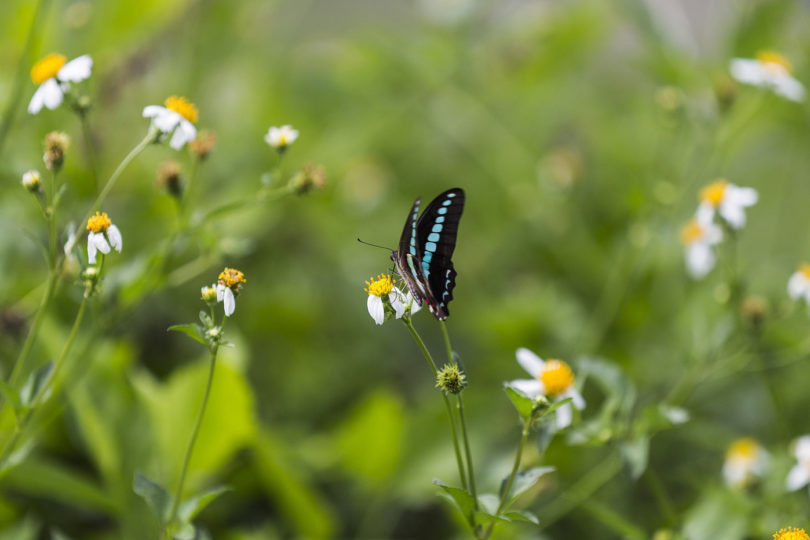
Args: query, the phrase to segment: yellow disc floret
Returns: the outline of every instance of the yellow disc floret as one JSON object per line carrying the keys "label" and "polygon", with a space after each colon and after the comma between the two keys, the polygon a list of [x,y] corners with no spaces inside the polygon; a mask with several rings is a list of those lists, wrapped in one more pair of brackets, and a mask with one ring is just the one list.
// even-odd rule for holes
{"label": "yellow disc floret", "polygon": [[35,64],[32,68],[30,74],[34,83],[38,85],[56,76],[59,71],[67,62],[67,58],[60,54],[50,53]]}
{"label": "yellow disc floret", "polygon": [[792,73],[792,64],[784,56],[777,52],[770,50],[765,50],[757,52],[756,59],[770,68],[789,73]]}
{"label": "yellow disc floret", "polygon": [[184,118],[192,123],[196,123],[198,119],[198,110],[195,105],[184,97],[180,96],[171,96],[165,100],[165,106],[166,108],[179,114]]}
{"label": "yellow disc floret", "polygon": [[773,540],[810,540],[810,536],[806,533],[804,529],[799,529],[791,527],[786,528],[788,529],[781,529],[776,533],[773,534]]}
{"label": "yellow disc floret", "polygon": [[749,461],[755,459],[758,455],[760,451],[760,447],[758,443],[755,439],[748,437],[744,437],[733,441],[727,450],[726,457],[730,460],[738,460]]}
{"label": "yellow disc floret", "polygon": [[691,245],[702,237],[704,233],[704,231],[700,224],[694,219],[693,219],[681,229],[680,239],[683,245]]}
{"label": "yellow disc floret", "polygon": [[810,264],[806,263],[802,263],[799,267],[799,272],[801,272],[804,276],[806,278],[810,281]]}
{"label": "yellow disc floret", "polygon": [[106,231],[111,225],[111,221],[106,213],[102,213],[96,212],[96,215],[88,219],[87,227],[86,228],[90,231],[94,233],[102,233]]}
{"label": "yellow disc floret", "polygon": [[538,378],[543,384],[545,389],[545,393],[552,396],[556,396],[568,390],[574,384],[574,375],[568,364],[561,360],[555,359],[551,359],[546,361]]}
{"label": "yellow disc floret", "polygon": [[700,190],[700,200],[703,202],[708,203],[715,207],[719,206],[723,200],[728,183],[726,179],[719,179]]}
{"label": "yellow disc floret", "polygon": [[388,295],[392,290],[394,286],[390,276],[386,274],[380,274],[375,282],[375,278],[370,278],[370,281],[366,281],[366,285],[365,291],[370,295],[381,297]]}
{"label": "yellow disc floret", "polygon": [[241,271],[227,267],[218,275],[218,282],[233,290],[241,284],[246,282],[244,275]]}

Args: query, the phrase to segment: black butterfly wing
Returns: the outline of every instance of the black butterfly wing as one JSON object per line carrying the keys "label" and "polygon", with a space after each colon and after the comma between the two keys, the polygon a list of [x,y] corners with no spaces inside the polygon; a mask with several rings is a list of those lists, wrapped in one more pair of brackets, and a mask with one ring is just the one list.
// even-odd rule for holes
{"label": "black butterfly wing", "polygon": [[[438,320],[445,320],[449,314],[448,305],[453,298],[452,292],[455,286],[456,271],[451,260],[455,247],[459,222],[464,209],[465,193],[461,188],[453,188],[437,196],[428,206],[415,224],[416,236],[416,255],[420,260],[422,270],[427,281],[429,293],[427,298],[431,311]],[[401,250],[403,241],[401,238],[400,245]]]}
{"label": "black butterfly wing", "polygon": [[398,246],[398,251],[392,254],[399,275],[405,282],[415,301],[420,305],[427,299],[432,296],[420,262],[421,260],[422,246],[419,245],[417,237],[417,220],[421,199],[417,198],[406,220]]}

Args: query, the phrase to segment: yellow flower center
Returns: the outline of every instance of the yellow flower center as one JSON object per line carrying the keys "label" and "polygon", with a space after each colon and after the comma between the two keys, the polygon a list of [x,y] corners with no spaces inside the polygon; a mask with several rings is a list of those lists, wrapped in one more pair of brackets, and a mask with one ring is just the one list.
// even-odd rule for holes
{"label": "yellow flower center", "polygon": [[94,233],[99,233],[104,232],[111,226],[111,221],[106,213],[102,213],[96,212],[96,215],[88,219],[87,227],[86,228]]}
{"label": "yellow flower center", "polygon": [[179,114],[184,118],[192,123],[196,123],[198,119],[198,111],[195,105],[184,97],[180,96],[171,96],[165,100],[165,106],[166,108]]}
{"label": "yellow flower center", "polygon": [[59,71],[67,62],[67,58],[60,54],[50,53],[35,64],[32,68],[30,74],[34,83],[38,85],[56,76]]}
{"label": "yellow flower center", "polygon": [[806,263],[802,263],[799,267],[799,271],[804,275],[804,277],[810,280],[810,264]]}
{"label": "yellow flower center", "polygon": [[365,282],[367,286],[364,290],[370,295],[381,297],[388,295],[392,290],[394,286],[390,276],[386,274],[380,274],[375,282],[375,278],[370,278],[370,281]]}
{"label": "yellow flower center", "polygon": [[718,180],[703,188],[700,193],[700,200],[703,202],[708,203],[716,207],[720,204],[723,200],[728,183],[725,179],[718,179]]}
{"label": "yellow flower center", "polygon": [[226,267],[219,275],[218,278],[219,282],[232,289],[242,283],[247,283],[243,273],[235,269],[229,268]]}
{"label": "yellow flower center", "polygon": [[788,529],[781,529],[776,533],[773,534],[773,540],[810,540],[810,536],[806,533],[804,529],[798,529],[791,527],[786,528]]}
{"label": "yellow flower center", "polygon": [[728,448],[727,453],[727,459],[734,460],[742,460],[749,461],[755,459],[760,451],[760,446],[755,439],[748,437],[735,440]]}
{"label": "yellow flower center", "polygon": [[700,224],[694,219],[693,219],[681,229],[680,239],[683,244],[688,246],[700,239],[703,235],[704,231]]}
{"label": "yellow flower center", "polygon": [[769,69],[782,72],[792,73],[792,65],[783,55],[771,50],[758,51],[755,58]]}
{"label": "yellow flower center", "polygon": [[566,391],[573,385],[574,379],[574,375],[568,364],[561,360],[555,359],[550,359],[545,362],[541,373],[539,374],[538,378],[543,384],[547,395],[556,396]]}

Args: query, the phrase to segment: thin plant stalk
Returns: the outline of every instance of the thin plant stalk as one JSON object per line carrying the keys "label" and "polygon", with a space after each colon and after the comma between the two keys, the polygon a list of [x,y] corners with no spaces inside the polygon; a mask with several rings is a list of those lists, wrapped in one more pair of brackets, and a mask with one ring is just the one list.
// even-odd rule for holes
{"label": "thin plant stalk", "polygon": [[193,449],[200,429],[212,386],[215,370],[218,348],[218,343],[209,347],[210,357],[210,364],[208,376],[201,404],[195,422],[189,442],[185,452],[180,478],[177,487],[169,516],[168,524],[171,526],[176,518],[182,496],[185,481]]}
{"label": "thin plant stalk", "polygon": [[[460,480],[464,489],[468,489],[465,467],[460,448],[456,426],[448,396],[442,391],[441,393],[443,398],[449,419],[452,438]],[[438,371],[435,363],[430,353],[409,318],[402,319],[428,362],[435,380]]]}
{"label": "thin plant stalk", "polygon": [[97,192],[99,188],[99,168],[95,145],[93,140],[92,131],[88,120],[86,111],[77,113],[79,117],[84,140],[93,183],[93,192]]}
{"label": "thin plant stalk", "polygon": [[[467,431],[463,399],[460,392],[456,397],[462,437],[466,459],[469,488],[475,504],[475,508],[478,509],[478,504],[473,463]],[[439,321],[439,326],[441,327],[447,355],[449,363],[454,366],[457,364],[453,355],[449,335],[444,321]]]}
{"label": "thin plant stalk", "polygon": [[83,297],[69,335],[56,361],[46,384],[34,398],[26,412],[19,422],[12,437],[9,439],[0,455],[0,470],[2,470],[20,438],[23,434],[28,423],[42,400],[49,392],[47,386],[54,384],[74,342],[85,313],[89,295],[86,293]]}

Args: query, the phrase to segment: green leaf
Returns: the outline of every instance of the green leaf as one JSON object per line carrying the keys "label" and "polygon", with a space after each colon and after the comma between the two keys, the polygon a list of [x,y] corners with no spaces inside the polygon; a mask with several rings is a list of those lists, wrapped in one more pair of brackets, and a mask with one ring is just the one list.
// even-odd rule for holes
{"label": "green leaf", "polygon": [[165,525],[168,521],[173,499],[172,495],[161,485],[151,480],[141,473],[136,471],[134,476],[133,485],[134,492],[144,498],[152,512],[158,519],[161,525]]}
{"label": "green leaf", "polygon": [[35,441],[31,439],[19,446],[5,461],[0,469],[0,478],[7,472],[13,469],[25,461],[25,460],[33,449],[35,445]]}
{"label": "green leaf", "polygon": [[535,406],[535,401],[519,390],[515,388],[508,383],[504,383],[504,389],[507,395],[519,414],[524,419],[530,417]]}
{"label": "green leaf", "polygon": [[497,512],[498,507],[500,503],[500,498],[496,494],[490,493],[485,493],[478,496],[479,506],[485,513],[494,514]]}
{"label": "green leaf", "polygon": [[204,329],[200,325],[188,323],[190,324],[173,325],[166,330],[171,331],[175,331],[184,333],[196,341],[204,345],[208,346],[208,342],[206,338]]}
{"label": "green leaf", "polygon": [[210,315],[204,311],[201,310],[199,313],[199,318],[201,322],[205,328],[209,328],[213,327],[213,320],[212,320]]}
{"label": "green leaf", "polygon": [[228,486],[221,485],[208,489],[196,495],[182,504],[179,509],[178,515],[183,523],[188,523],[192,521],[195,516],[214,500],[222,494],[233,489]]}
{"label": "green leaf", "polygon": [[[532,487],[542,476],[555,470],[555,467],[547,466],[545,467],[536,467],[523,471],[521,471],[516,474],[507,499],[507,507],[513,503],[520,495]],[[501,494],[505,488],[507,478],[502,481],[501,488]]]}
{"label": "green leaf", "polygon": [[495,522],[510,522],[510,519],[504,515],[497,515],[490,513],[482,511],[477,511],[474,513],[476,524],[487,524]]}
{"label": "green leaf", "polygon": [[462,513],[466,517],[472,515],[475,508],[475,501],[470,493],[463,489],[446,485],[436,478],[432,482],[444,490],[443,496],[454,504]]}
{"label": "green leaf", "polygon": [[172,537],[176,540],[195,540],[196,536],[196,529],[193,524],[189,523],[183,523],[179,530],[173,532]]}
{"label": "green leaf", "polygon": [[44,389],[48,382],[52,373],[54,364],[52,360],[31,373],[22,388],[19,395],[22,406],[30,406]]}
{"label": "green leaf", "polygon": [[539,520],[536,515],[528,511],[523,510],[519,511],[513,511],[505,512],[503,516],[513,521],[520,521],[529,522],[538,525],[540,524]]}
{"label": "green leaf", "polygon": [[[553,402],[546,407],[542,409],[538,418],[539,419],[544,418],[554,412],[559,408],[564,405],[572,402],[574,399],[569,397],[558,401]],[[537,411],[534,413],[537,414]]]}
{"label": "green leaf", "polygon": [[643,474],[647,467],[649,458],[649,453],[650,437],[644,434],[624,442],[621,446],[621,454],[629,468],[629,472],[634,480],[639,478]]}
{"label": "green leaf", "polygon": [[20,396],[18,392],[6,382],[0,379],[0,392],[6,401],[7,401],[11,404],[15,411],[20,409],[22,404]]}

